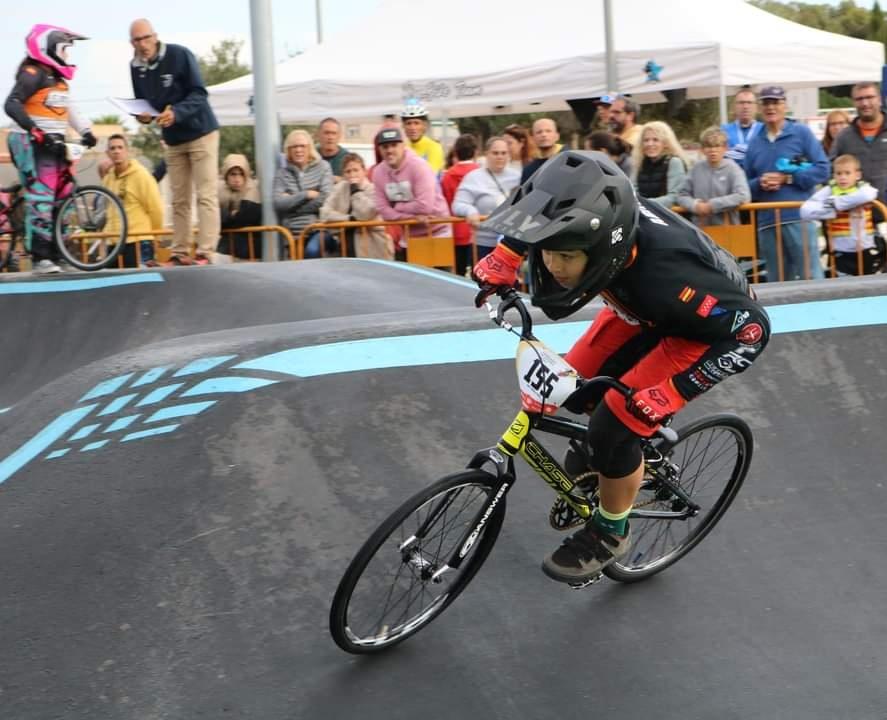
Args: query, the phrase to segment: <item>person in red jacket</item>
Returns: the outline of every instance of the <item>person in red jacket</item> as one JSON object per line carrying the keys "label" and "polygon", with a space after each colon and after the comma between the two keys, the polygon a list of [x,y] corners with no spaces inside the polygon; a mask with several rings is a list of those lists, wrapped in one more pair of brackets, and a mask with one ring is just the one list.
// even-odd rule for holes
{"label": "person in red jacket", "polygon": [[[464,177],[472,171],[480,167],[475,160],[477,149],[477,142],[474,136],[470,134],[462,134],[457,138],[451,151],[454,163],[443,175],[441,181],[441,188],[451,213],[455,195]],[[473,234],[471,226],[466,222],[462,222],[453,224],[453,231],[456,259],[456,274],[465,275],[467,270],[473,265]]]}

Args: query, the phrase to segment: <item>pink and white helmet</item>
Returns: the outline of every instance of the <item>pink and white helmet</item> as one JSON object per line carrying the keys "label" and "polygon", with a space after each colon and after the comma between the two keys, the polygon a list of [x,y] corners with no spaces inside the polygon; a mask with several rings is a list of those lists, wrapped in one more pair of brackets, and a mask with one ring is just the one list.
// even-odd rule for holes
{"label": "pink and white helmet", "polygon": [[88,38],[61,27],[45,24],[38,24],[33,26],[26,38],[26,48],[28,56],[34,60],[57,70],[64,78],[69,80],[73,78],[76,66],[70,65],[64,60],[63,53],[76,40],[84,40]]}

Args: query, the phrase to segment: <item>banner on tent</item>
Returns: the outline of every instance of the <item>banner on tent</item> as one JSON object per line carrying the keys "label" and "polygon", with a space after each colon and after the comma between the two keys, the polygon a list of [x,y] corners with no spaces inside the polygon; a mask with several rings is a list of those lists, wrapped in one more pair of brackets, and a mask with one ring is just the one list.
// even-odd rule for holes
{"label": "banner on tent", "polygon": [[448,81],[433,80],[418,84],[408,80],[402,86],[403,99],[418,98],[424,102],[429,102],[449,98],[459,99],[466,97],[482,96],[484,94],[483,85],[479,84],[471,84],[464,80]]}

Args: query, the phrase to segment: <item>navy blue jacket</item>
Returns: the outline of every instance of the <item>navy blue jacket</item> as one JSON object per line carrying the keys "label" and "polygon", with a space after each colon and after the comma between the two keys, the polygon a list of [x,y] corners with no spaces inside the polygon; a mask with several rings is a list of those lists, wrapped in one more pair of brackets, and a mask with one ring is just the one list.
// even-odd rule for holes
{"label": "navy blue jacket", "polygon": [[[749,142],[745,157],[744,167],[749,183],[752,200],[758,202],[805,201],[812,195],[817,185],[827,182],[831,174],[829,162],[819,142],[808,127],[794,120],[786,119],[783,127],[774,141],[769,140],[765,126]],[[811,165],[792,174],[792,183],[783,185],[777,191],[765,191],[761,189],[760,178],[764,173],[777,171],[776,164],[780,158],[797,163],[800,159]],[[757,228],[772,227],[775,223],[775,210],[762,210],[757,213]],[[781,211],[780,222],[784,224],[800,221],[799,209],[786,209]]]}
{"label": "navy blue jacket", "polygon": [[209,104],[207,92],[202,80],[196,59],[191,51],[180,45],[160,43],[158,56],[147,64],[135,58],[131,63],[131,74],[134,96],[148,101],[153,107],[162,112],[167,106],[171,106],[175,115],[175,121],[173,125],[162,130],[163,139],[169,145],[177,145],[194,140],[219,128],[218,122]]}

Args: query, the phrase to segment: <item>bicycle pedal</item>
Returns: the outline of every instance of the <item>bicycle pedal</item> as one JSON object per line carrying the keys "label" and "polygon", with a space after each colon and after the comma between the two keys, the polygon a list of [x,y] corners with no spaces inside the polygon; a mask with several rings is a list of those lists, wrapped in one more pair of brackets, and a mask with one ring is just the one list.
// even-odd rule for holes
{"label": "bicycle pedal", "polygon": [[588,587],[599,582],[604,576],[600,573],[599,573],[584,581],[575,583],[568,583],[569,587],[574,590],[580,590]]}

